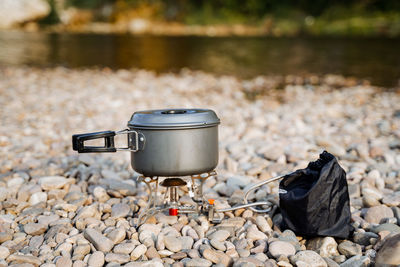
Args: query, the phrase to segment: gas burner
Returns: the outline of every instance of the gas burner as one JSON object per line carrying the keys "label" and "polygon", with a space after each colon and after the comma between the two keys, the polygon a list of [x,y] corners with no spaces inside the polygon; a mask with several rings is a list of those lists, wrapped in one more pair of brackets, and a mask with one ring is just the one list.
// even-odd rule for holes
{"label": "gas burner", "polygon": [[166,178],[161,184],[162,186],[167,187],[172,187],[185,186],[187,183],[183,180],[180,178]]}
{"label": "gas burner", "polygon": [[[214,204],[214,199],[205,200],[203,196],[203,186],[205,181],[210,177],[218,175],[214,170],[212,172],[184,177],[165,178],[155,177],[148,177],[140,176],[137,180],[144,182],[147,186],[149,190],[149,198],[147,206],[139,213],[137,226],[139,226],[145,222],[151,216],[158,212],[167,212],[171,216],[177,216],[180,214],[190,214],[194,215],[207,214],[210,221],[214,223],[219,223],[222,219],[222,215],[216,212]],[[193,204],[184,204],[180,202],[180,195],[184,195],[187,191],[189,196],[193,200]],[[159,197],[159,185],[165,188],[164,198],[160,200]],[[160,183],[159,180],[163,180]]]}

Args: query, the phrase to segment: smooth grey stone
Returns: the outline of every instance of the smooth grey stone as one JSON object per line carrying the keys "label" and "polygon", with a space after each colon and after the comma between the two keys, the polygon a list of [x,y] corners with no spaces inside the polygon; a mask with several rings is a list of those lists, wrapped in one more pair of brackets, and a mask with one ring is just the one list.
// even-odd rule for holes
{"label": "smooth grey stone", "polygon": [[371,232],[358,232],[353,235],[353,241],[358,244],[366,246],[370,244],[370,239],[372,238],[376,238],[380,237],[375,233]]}
{"label": "smooth grey stone", "polygon": [[345,257],[349,257],[362,254],[362,250],[361,246],[357,244],[347,240],[339,244],[338,249],[341,254],[347,256]]}
{"label": "smooth grey stone", "polygon": [[400,234],[396,234],[396,235],[389,237],[387,237],[381,247],[377,253],[375,261],[376,262],[375,266],[377,267],[394,266],[399,266],[400,264]]}
{"label": "smooth grey stone", "polygon": [[394,224],[387,223],[385,224],[381,224],[377,226],[372,227],[372,229],[371,229],[374,233],[378,233],[382,231],[389,231],[395,233],[400,233],[400,228],[399,226]]}
{"label": "smooth grey stone", "polygon": [[94,229],[89,228],[84,231],[84,237],[90,241],[96,248],[97,249],[103,252],[109,252],[113,248],[114,244],[111,240],[104,236],[101,233]]}
{"label": "smooth grey stone", "polygon": [[357,255],[350,258],[341,264],[340,263],[340,267],[365,267],[369,266],[370,262],[370,259],[366,256]]}

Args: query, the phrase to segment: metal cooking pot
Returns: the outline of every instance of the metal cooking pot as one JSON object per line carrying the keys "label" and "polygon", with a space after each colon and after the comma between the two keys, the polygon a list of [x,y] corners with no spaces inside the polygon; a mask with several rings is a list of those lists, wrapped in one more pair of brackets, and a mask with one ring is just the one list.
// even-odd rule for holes
{"label": "metal cooking pot", "polygon": [[[128,129],[116,132],[110,131],[72,135],[73,149],[80,153],[101,152],[115,152],[119,150],[131,151],[131,164],[133,169],[147,177],[160,176],[182,176],[198,174],[211,171],[218,165],[218,125],[220,121],[214,111],[206,109],[165,109],[163,110],[152,110],[135,112],[128,123]],[[128,140],[127,148],[116,148],[114,145],[114,136],[119,134],[127,134]],[[84,141],[95,139],[104,138],[104,146],[85,146]]]}

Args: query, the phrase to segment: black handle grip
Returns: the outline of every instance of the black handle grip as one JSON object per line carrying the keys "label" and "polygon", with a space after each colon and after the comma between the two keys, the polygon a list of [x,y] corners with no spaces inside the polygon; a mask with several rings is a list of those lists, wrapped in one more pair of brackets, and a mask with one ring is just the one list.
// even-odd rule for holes
{"label": "black handle grip", "polygon": [[[78,153],[104,152],[116,152],[117,150],[114,145],[114,136],[117,134],[113,131],[101,131],[103,132],[98,132],[81,134],[77,134],[72,136],[72,140],[73,150],[78,151]],[[84,145],[84,141],[88,140],[97,139],[101,139],[99,138],[104,138],[105,144],[104,146],[86,146]]]}

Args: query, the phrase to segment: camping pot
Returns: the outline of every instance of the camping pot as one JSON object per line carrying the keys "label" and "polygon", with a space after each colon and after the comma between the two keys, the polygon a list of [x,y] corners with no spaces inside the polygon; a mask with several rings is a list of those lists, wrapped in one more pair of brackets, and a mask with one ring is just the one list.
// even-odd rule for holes
{"label": "camping pot", "polygon": [[[107,131],[72,135],[73,149],[80,153],[101,152],[115,152],[119,150],[131,151],[131,166],[137,172],[147,177],[160,176],[182,176],[199,174],[211,171],[218,165],[218,126],[220,121],[214,111],[206,109],[164,109],[158,110],[139,111],[134,113],[128,123],[128,129],[120,131]],[[114,144],[114,135],[127,134],[127,147],[123,148],[116,148]],[[85,146],[84,142],[88,140],[97,139],[104,138],[104,146]]]}

